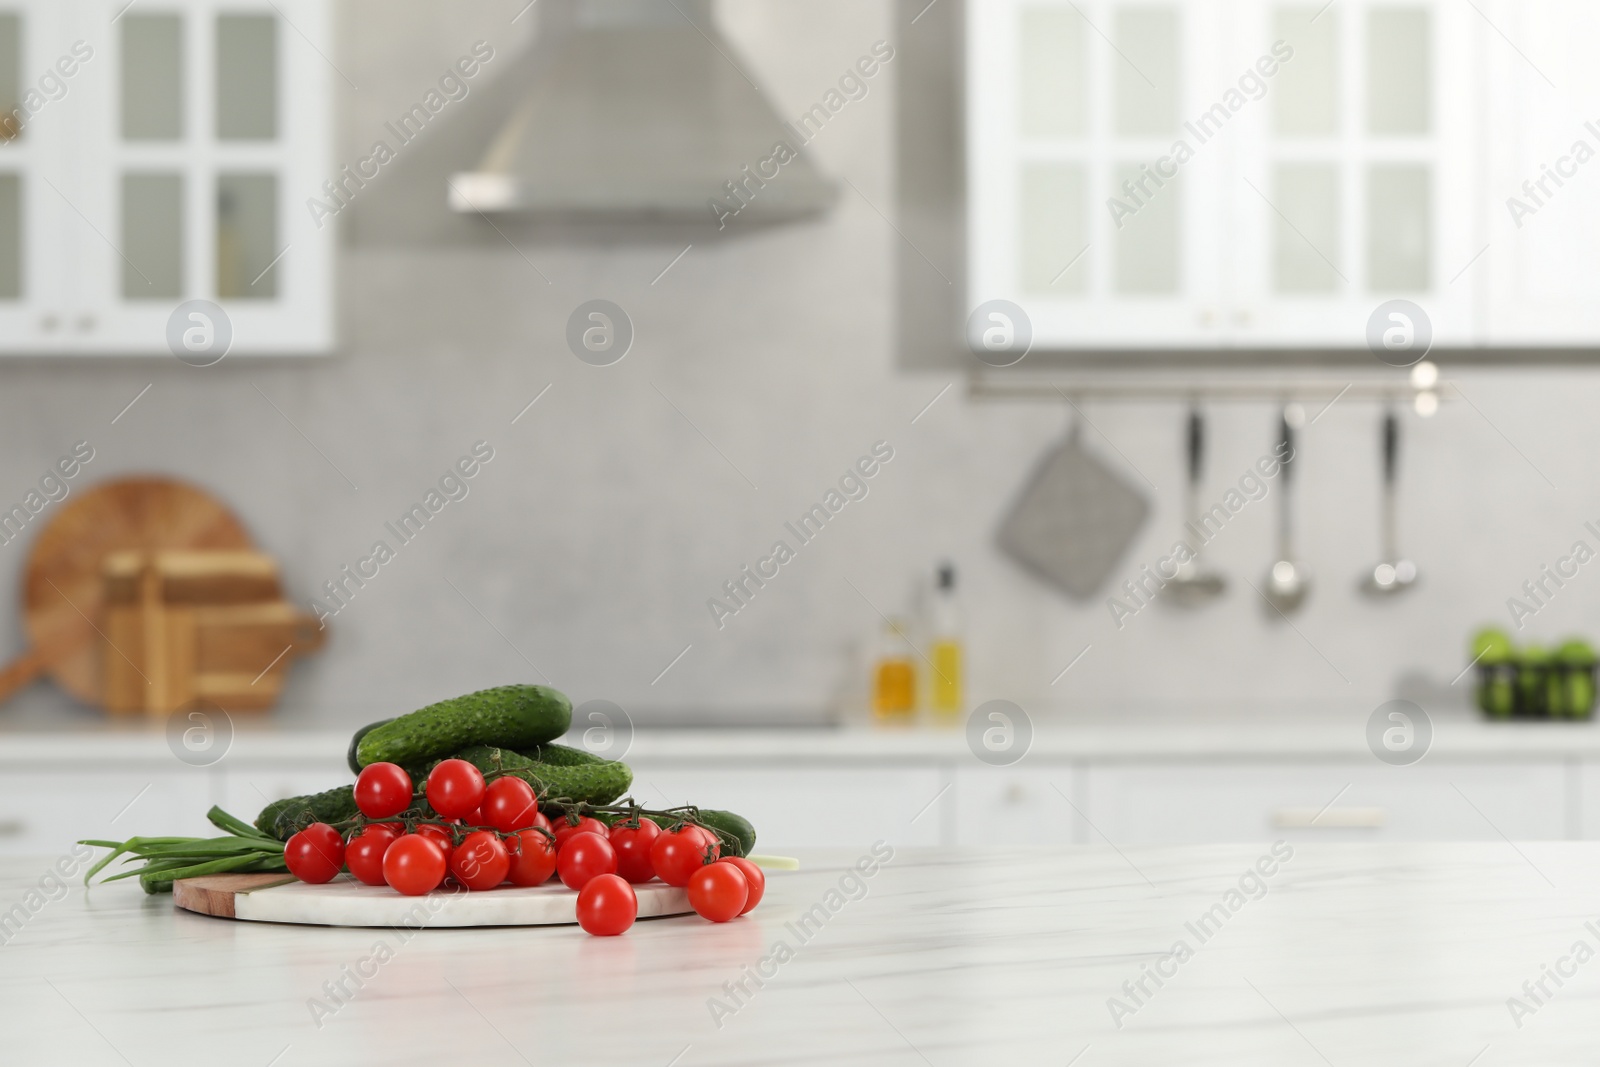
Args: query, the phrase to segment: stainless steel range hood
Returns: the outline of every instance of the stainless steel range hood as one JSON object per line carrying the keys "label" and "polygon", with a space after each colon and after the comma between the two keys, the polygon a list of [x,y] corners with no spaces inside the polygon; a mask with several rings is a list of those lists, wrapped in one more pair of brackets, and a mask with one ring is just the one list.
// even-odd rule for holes
{"label": "stainless steel range hood", "polygon": [[[718,222],[713,200],[738,210],[738,224],[780,221],[820,213],[832,204],[838,191],[805,157],[801,139],[746,76],[748,69],[714,26],[710,0],[539,0],[540,34],[557,35],[529,53],[526,86],[477,169],[451,177],[450,206],[458,212],[661,222]],[[780,166],[772,157],[780,142],[795,154]],[[731,182],[743,183],[737,200]]]}

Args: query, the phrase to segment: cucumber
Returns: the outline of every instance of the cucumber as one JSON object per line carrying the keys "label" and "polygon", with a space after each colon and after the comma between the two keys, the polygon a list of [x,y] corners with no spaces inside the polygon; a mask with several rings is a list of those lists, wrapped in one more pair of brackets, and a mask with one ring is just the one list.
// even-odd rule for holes
{"label": "cucumber", "polygon": [[709,809],[699,809],[699,821],[714,830],[721,840],[723,853],[743,857],[748,856],[753,848],[756,840],[756,831],[749,821],[732,812]]}
{"label": "cucumber", "polygon": [[344,785],[318,794],[284,799],[270,803],[260,813],[254,823],[255,827],[281,841],[285,841],[296,832],[313,822],[338,823],[354,818],[359,813],[353,794],[353,785]]}
{"label": "cucumber", "polygon": [[369,733],[376,728],[392,722],[394,718],[389,718],[369,724],[359,729],[352,737],[347,753],[347,763],[353,774],[359,775],[363,768],[357,759],[357,751],[360,741]]}
{"label": "cucumber", "polygon": [[556,689],[535,685],[513,685],[488,689],[437,703],[374,727],[357,742],[357,762],[362,768],[376,762],[392,762],[406,767],[424,764],[473,746],[492,745],[516,750],[545,744],[566,733],[572,721],[570,700]]}
{"label": "cucumber", "polygon": [[518,753],[528,759],[549,765],[566,767],[604,764],[612,762],[582,749],[551,743],[523,750]]}
{"label": "cucumber", "polygon": [[632,782],[632,772],[624,763],[599,759],[582,752],[587,759],[583,763],[566,766],[535,761],[517,752],[488,745],[467,747],[454,754],[454,758],[464,759],[486,773],[493,770],[507,770],[530,784],[543,801],[559,799],[592,804],[609,804],[627,792]]}

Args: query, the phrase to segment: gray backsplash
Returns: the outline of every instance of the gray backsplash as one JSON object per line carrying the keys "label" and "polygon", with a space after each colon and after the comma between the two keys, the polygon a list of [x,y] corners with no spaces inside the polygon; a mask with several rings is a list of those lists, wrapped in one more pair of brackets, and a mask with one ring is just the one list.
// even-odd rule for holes
{"label": "gray backsplash", "polygon": [[[970,624],[972,692],[1037,708],[1376,705],[1409,673],[1448,693],[1471,626],[1508,617],[1504,601],[1581,537],[1600,509],[1589,471],[1598,443],[1596,377],[1582,371],[1474,372],[1461,378],[1472,404],[1450,403],[1431,421],[1408,417],[1401,494],[1401,543],[1422,568],[1422,587],[1408,597],[1375,605],[1356,593],[1357,576],[1377,557],[1377,415],[1370,405],[1341,401],[1304,434],[1298,478],[1303,551],[1318,585],[1292,627],[1273,620],[1252,590],[1271,557],[1274,498],[1250,505],[1207,552],[1235,580],[1226,599],[1196,615],[1152,607],[1116,628],[1103,602],[1071,604],[1022,574],[992,546],[998,515],[1067,418],[1055,405],[969,404],[959,383],[917,418],[953,377],[895,369],[892,305],[898,235],[879,212],[893,212],[893,67],[811,146],[823,170],[851,180],[834,214],[818,223],[701,240],[654,285],[681,245],[660,234],[635,244],[516,234],[520,253],[493,231],[442,215],[444,192],[419,180],[408,209],[439,227],[384,225],[398,192],[352,209],[338,278],[342,352],[328,360],[232,362],[202,371],[165,361],[19,362],[0,367],[0,498],[20,497],[49,463],[83,437],[98,449],[91,477],[156,470],[196,480],[233,503],[302,597],[352,563],[478,439],[492,443],[496,458],[333,619],[327,651],[293,669],[280,721],[341,725],[388,715],[460,691],[515,680],[547,680],[580,699],[609,698],[640,717],[821,718],[860,695],[861,647],[941,556],[957,560]],[[533,19],[509,23],[524,1],[342,3],[339,65],[362,90],[340,90],[340,160],[362,155],[386,115],[417,96],[474,39],[492,39],[507,70]],[[723,13],[728,33],[782,107],[799,112],[876,40],[911,36],[885,2],[746,0]],[[1089,407],[1089,441],[1146,489],[1156,509],[1123,569],[1130,575],[1165,552],[1179,525],[1181,411],[1156,404]],[[870,487],[718,631],[705,604],[879,440],[895,450]],[[1273,416],[1265,405],[1225,405],[1214,410],[1208,496],[1217,496],[1272,442]],[[579,363],[562,341],[568,313],[595,296],[624,305],[638,330],[631,354],[609,369]],[[1543,639],[1592,626],[1600,579],[1584,570],[1528,626]],[[35,722],[65,711],[68,698],[37,685],[0,715]],[[14,604],[25,544],[0,547],[0,603]],[[463,102],[451,122],[483,124],[484,92]],[[14,610],[0,618],[0,645],[23,647]],[[110,420],[148,382],[154,387],[124,419]]]}

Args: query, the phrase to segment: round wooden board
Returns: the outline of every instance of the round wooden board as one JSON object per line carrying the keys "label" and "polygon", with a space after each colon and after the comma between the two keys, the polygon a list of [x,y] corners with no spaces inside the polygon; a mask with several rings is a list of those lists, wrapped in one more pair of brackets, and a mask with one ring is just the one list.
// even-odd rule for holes
{"label": "round wooden board", "polygon": [[132,549],[249,549],[253,546],[247,530],[226,506],[200,488],[167,478],[137,477],[109,481],[75,492],[56,508],[31,548],[22,582],[22,609],[26,630],[35,648],[65,648],[45,669],[62,688],[87,704],[100,702],[99,649],[90,620],[98,618],[102,596],[101,562],[109,552]]}
{"label": "round wooden board", "polygon": [[[308,885],[283,874],[223,875],[181,880],[174,884],[174,902],[177,907],[207,915],[249,921],[349,927],[462,927],[576,924],[576,893],[555,881],[536,887],[503,886],[487,892],[441,889],[421,897],[406,897],[387,887],[365,886],[345,874],[324,885]],[[635,886],[641,919],[691,913],[685,890],[655,882]]]}

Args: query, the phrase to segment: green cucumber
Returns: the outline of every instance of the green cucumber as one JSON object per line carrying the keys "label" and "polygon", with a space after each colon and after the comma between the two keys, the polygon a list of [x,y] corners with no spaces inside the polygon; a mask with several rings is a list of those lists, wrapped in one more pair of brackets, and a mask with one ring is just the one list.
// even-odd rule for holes
{"label": "green cucumber", "polygon": [[515,750],[543,745],[566,733],[571,723],[571,702],[565,695],[549,687],[534,685],[511,685],[489,689],[442,701],[374,727],[356,743],[357,761],[361,768],[380,761],[415,767],[473,746],[492,745]]}
{"label": "green cucumber", "polygon": [[358,776],[363,768],[357,759],[357,752],[360,741],[373,730],[394,721],[392,717],[369,724],[361,728],[353,735],[347,751],[347,763],[352,773]]}
{"label": "green cucumber", "polygon": [[296,832],[314,822],[337,823],[349,820],[359,814],[351,785],[344,785],[318,794],[284,799],[270,803],[260,813],[254,823],[255,827],[281,841],[285,841]]}
{"label": "green cucumber", "polygon": [[455,753],[453,757],[466,760],[484,772],[504,770],[529,783],[542,800],[565,800],[599,805],[608,804],[625,794],[633,782],[631,770],[619,761],[598,760],[567,766],[535,761],[514,751],[486,745],[466,747]]}
{"label": "green cucumber", "polygon": [[604,764],[614,762],[581,749],[552,743],[521,750],[519,754],[533,761],[550,765],[566,767]]}
{"label": "green cucumber", "polygon": [[698,820],[717,833],[723,848],[723,853],[744,857],[749,855],[756,841],[756,831],[749,821],[732,812],[709,809],[699,809]]}

